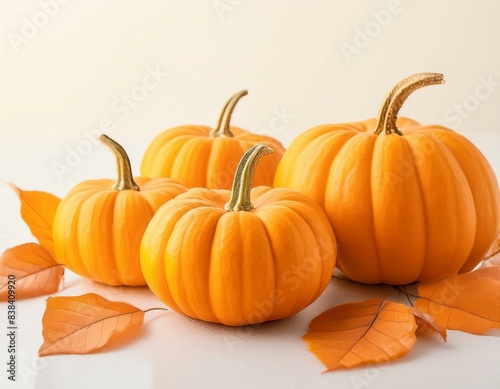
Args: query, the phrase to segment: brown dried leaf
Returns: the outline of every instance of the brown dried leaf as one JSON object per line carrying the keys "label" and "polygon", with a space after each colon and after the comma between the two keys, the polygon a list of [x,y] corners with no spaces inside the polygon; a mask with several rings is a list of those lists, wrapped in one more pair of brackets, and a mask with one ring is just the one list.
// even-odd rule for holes
{"label": "brown dried leaf", "polygon": [[0,301],[8,301],[8,287],[16,300],[44,295],[57,292],[61,289],[64,273],[64,267],[56,263],[50,253],[40,245],[35,243],[26,243],[6,250],[0,257]]}
{"label": "brown dried leaf", "polygon": [[137,326],[143,323],[144,311],[129,304],[121,302],[112,302],[96,294],[87,294],[80,296],[74,296],[56,297],[47,299],[46,309],[42,319],[44,343],[39,350],[39,356],[44,356],[58,354],[88,354],[104,346],[112,335]]}
{"label": "brown dried leaf", "polygon": [[438,281],[427,283],[419,284],[418,289],[419,298],[415,302],[415,307],[435,318],[438,323],[449,329],[453,329],[475,334],[483,334],[492,328],[500,328],[500,268],[496,267],[480,268],[475,271],[454,276]]}
{"label": "brown dried leaf", "polygon": [[54,247],[52,235],[52,226],[57,208],[61,200],[57,197],[49,193],[37,191],[24,191],[18,188],[13,183],[8,185],[15,191],[19,198],[21,203],[21,215],[23,219],[27,224],[34,237],[36,237],[40,244],[45,248],[53,255],[54,251]]}
{"label": "brown dried leaf", "polygon": [[396,359],[406,355],[413,346],[416,340],[415,332],[417,327],[414,317],[409,307],[386,300],[374,299],[363,302],[340,305],[326,311],[311,321],[307,335],[303,335],[303,340],[308,343],[308,347],[323,363],[327,367],[327,371],[344,368],[349,368],[363,364],[384,362]]}
{"label": "brown dried leaf", "polygon": [[447,331],[445,327],[439,323],[431,316],[427,313],[421,311],[413,306],[412,311],[413,315],[414,314],[417,325],[418,326],[417,333],[421,330],[424,331],[428,330],[432,330],[438,333],[442,337],[445,342],[447,341]]}

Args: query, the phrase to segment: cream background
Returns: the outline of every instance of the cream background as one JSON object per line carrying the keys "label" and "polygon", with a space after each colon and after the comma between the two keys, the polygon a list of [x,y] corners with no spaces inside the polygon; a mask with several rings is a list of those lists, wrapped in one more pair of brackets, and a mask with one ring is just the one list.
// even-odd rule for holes
{"label": "cream background", "polygon": [[[391,1],[267,1],[259,0],[155,1],[69,0],[45,20],[40,11],[49,0],[35,1],[2,0],[0,6],[0,179],[27,189],[47,190],[61,197],[80,180],[114,175],[109,152],[86,138],[104,121],[114,126],[110,134],[128,150],[137,175],[143,150],[155,134],[171,126],[187,123],[214,125],[225,100],[245,87],[249,92],[234,112],[233,123],[256,132],[271,132],[286,145],[303,130],[318,124],[360,120],[375,116],[386,93],[398,80],[418,71],[444,72],[446,84],[422,89],[410,97],[401,112],[423,123],[436,123],[449,126],[469,137],[482,150],[500,176],[500,1],[401,1],[391,19],[349,62],[340,46],[353,43],[358,30],[376,26],[374,13],[388,8]],[[36,359],[36,352],[42,341],[40,323],[45,297],[19,302],[19,383],[6,385],[6,373],[0,369],[0,387],[38,388],[165,387],[300,387],[393,388],[499,386],[500,338],[480,337],[452,332],[446,345],[433,337],[422,337],[408,357],[390,365],[321,375],[322,367],[299,340],[313,316],[336,304],[387,295],[391,288],[365,288],[334,280],[320,300],[291,320],[268,324],[250,333],[198,323],[172,313],[157,319],[146,318],[147,323],[131,344],[117,342],[108,352],[85,356],[64,356]],[[19,216],[17,197],[7,187],[0,185],[0,251],[33,238]],[[63,294],[72,295],[94,291],[112,299],[121,299],[144,308],[162,305],[145,289],[138,290],[105,288],[69,274]],[[125,112],[122,97],[141,86],[149,69],[158,67],[167,74],[150,89],[136,107]],[[12,45],[13,34],[21,35],[27,20],[36,18],[42,25],[25,44]],[[77,149],[83,153],[68,167],[67,160]],[[0,363],[6,355],[3,335],[0,339]],[[0,310],[0,334],[7,316],[3,306]],[[57,175],[56,164],[66,165],[70,170]],[[451,112],[465,104],[462,118]],[[484,79],[494,80],[488,89],[481,86]],[[227,5],[221,16],[214,6]],[[279,119],[285,110],[289,117]]]}

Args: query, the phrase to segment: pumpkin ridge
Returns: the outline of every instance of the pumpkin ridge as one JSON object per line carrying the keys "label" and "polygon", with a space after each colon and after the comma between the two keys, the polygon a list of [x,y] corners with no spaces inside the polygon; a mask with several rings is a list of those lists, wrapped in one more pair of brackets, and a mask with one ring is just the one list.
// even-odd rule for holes
{"label": "pumpkin ridge", "polygon": [[106,189],[110,189],[113,185],[114,181],[112,179],[105,178],[101,179],[87,180],[78,184],[70,190],[66,196],[67,198],[77,195],[82,196],[85,192],[89,192],[92,194],[99,191],[103,190],[103,187],[106,187]]}
{"label": "pumpkin ridge", "polygon": [[210,252],[209,265],[207,274],[208,282],[208,289],[209,299],[208,299],[210,306],[210,310],[218,322],[222,323],[221,319],[214,308],[217,303],[214,302],[215,298],[212,286],[211,277],[213,273],[213,269],[212,271],[214,261],[215,236],[219,228],[219,224],[221,219],[225,214],[224,212],[218,219],[214,229],[214,234],[211,240],[211,248]]}
{"label": "pumpkin ridge", "polygon": [[[155,213],[155,210],[148,201],[144,192],[135,192],[127,191],[118,194],[115,199],[114,206],[113,222],[111,228],[114,260],[114,264],[118,278],[121,284],[133,286],[140,286],[146,284],[140,265],[140,251],[138,249],[147,225]],[[123,232],[133,230],[140,235],[134,235],[126,236]],[[137,250],[132,250],[134,246]]]}
{"label": "pumpkin ridge", "polygon": [[[345,145],[346,143],[359,134],[349,130],[341,130],[339,131],[330,132],[322,134],[310,142],[304,149],[304,153],[308,150],[318,150],[314,158],[309,162],[319,165],[332,165],[338,154]],[[325,193],[325,195],[320,198],[314,198],[320,205],[323,208],[325,204],[326,188],[328,187],[331,169],[329,168],[326,180],[316,180],[316,187],[315,191],[318,191],[319,184],[321,184],[321,192]],[[331,152],[336,146],[337,142],[341,142],[344,143],[340,146],[335,154]],[[325,152],[325,158],[320,160],[319,156],[323,150],[328,150],[328,153]]]}
{"label": "pumpkin ridge", "polygon": [[[82,254],[80,248],[79,233],[78,233],[81,216],[82,208],[88,197],[76,203],[76,208],[74,211],[74,216],[72,221],[71,230],[71,240],[76,240],[75,244],[71,245],[76,256],[71,255],[71,258],[67,258],[67,250],[65,249],[64,251],[66,255],[64,259],[65,264],[72,263],[71,266],[79,275],[83,276],[90,277],[89,271],[86,265],[82,260]],[[99,192],[95,192],[89,196],[89,197],[97,193]],[[83,271],[79,270],[83,266]],[[78,271],[75,270],[78,268]]]}
{"label": "pumpkin ridge", "polygon": [[[110,188],[108,191],[97,192],[90,196],[85,200],[81,202],[81,205],[77,219],[77,232],[76,230],[77,247],[79,255],[79,262],[85,271],[92,280],[99,280],[106,279],[106,277],[102,278],[102,272],[101,271],[104,267],[102,263],[98,268],[99,270],[92,268],[91,264],[84,260],[85,256],[82,253],[82,248],[88,246],[88,242],[81,240],[87,237],[86,235],[80,233],[82,222],[82,220],[88,220],[82,213],[85,207],[90,201],[94,202],[99,197],[109,197],[112,201],[112,203],[106,205],[114,208],[116,197],[120,192]],[[106,254],[101,252],[100,258],[104,258],[104,261],[110,260],[106,256]],[[117,283],[114,276],[110,284],[111,285]],[[111,244],[111,253],[114,258],[114,249]],[[99,239],[104,240],[108,240],[107,237],[100,236]],[[106,231],[113,231],[109,227]],[[101,212],[98,216],[102,216]]]}
{"label": "pumpkin ridge", "polygon": [[[466,178],[465,173],[462,169],[458,161],[453,154],[445,144],[438,138],[428,133],[424,133],[426,134],[421,134],[422,136],[432,140],[436,148],[434,153],[438,152],[442,154],[443,158],[447,160],[447,165],[451,166],[454,164],[459,168],[464,178]],[[419,184],[422,189],[422,193],[424,202],[424,209],[427,211],[429,208],[426,203],[426,197],[424,194],[422,182],[421,178],[423,173],[420,171],[420,167],[418,163],[416,163],[416,171],[418,175]],[[474,239],[472,242],[471,246],[468,250],[467,255],[464,259],[464,264],[468,256],[474,245],[475,239],[475,235],[476,227],[474,230]],[[475,202],[472,195],[472,191],[468,182],[468,180],[464,180],[467,182],[467,188],[473,203]],[[423,281],[421,278],[422,273],[426,270],[425,267],[425,261],[423,262],[424,266],[418,280]],[[473,204],[474,214],[474,219],[476,219],[476,213],[475,204]],[[428,215],[426,212],[424,216],[426,221],[428,220]],[[426,224],[426,230],[429,231],[428,224]],[[426,249],[426,259],[429,252]],[[459,272],[458,271],[463,264],[455,271]],[[413,151],[415,147],[413,144],[412,151]],[[427,234],[427,237],[430,237],[430,234]],[[412,144],[410,141],[410,147]],[[428,242],[426,239],[427,244],[428,246]]]}
{"label": "pumpkin ridge", "polygon": [[331,181],[333,166],[334,166],[339,154],[341,153],[343,149],[351,143],[355,142],[361,137],[367,137],[372,135],[368,133],[359,132],[361,133],[355,134],[344,142],[335,155],[334,154],[331,160],[330,167],[328,170],[328,174],[326,179],[326,183],[324,187],[325,189],[322,201],[320,203],[321,207],[325,207],[327,194],[329,192],[328,189],[331,185]]}
{"label": "pumpkin ridge", "polygon": [[425,261],[428,256],[429,250],[428,237],[429,225],[428,227],[429,222],[427,213],[426,208],[427,210],[421,177],[421,173],[419,170],[419,163],[417,163],[417,158],[415,154],[414,150],[408,137],[401,137],[406,143],[408,147],[411,151],[413,159],[415,162],[414,164],[415,168],[416,180],[419,190],[420,197],[423,207],[421,214],[424,221],[423,225],[424,231],[423,235],[425,244],[424,255],[421,262],[420,269],[417,275],[417,280],[419,279],[424,269]]}
{"label": "pumpkin ridge", "polygon": [[370,177],[369,181],[371,190],[370,191],[370,199],[369,203],[371,207],[371,227],[373,232],[373,236],[374,248],[376,253],[377,271],[378,274],[377,277],[380,281],[385,279],[380,252],[380,249],[377,235],[377,231],[375,221],[374,197],[373,192],[375,190],[379,190],[373,185],[374,177],[374,164],[375,150],[378,143],[382,142],[385,139],[379,136],[378,136],[372,144],[369,149],[371,153],[370,166]]}
{"label": "pumpkin ridge", "polygon": [[[316,242],[317,247],[322,247],[321,242],[319,242],[314,229],[305,217],[295,207],[291,207],[289,203],[296,203],[299,207],[303,207],[302,203],[293,199],[287,199],[285,200],[273,200],[273,208],[281,207],[285,208],[292,213],[296,215],[296,217],[302,220],[309,229]],[[318,282],[318,286],[316,291],[308,305],[315,301],[318,296],[324,291],[325,287],[321,282]],[[289,317],[297,311],[297,304],[301,302],[297,299],[296,299],[290,309],[288,314],[285,316]],[[328,281],[331,277],[331,271],[330,271],[324,267],[322,262],[320,265],[322,269],[320,279],[323,279],[327,270],[328,272]],[[309,207],[313,203],[309,200],[309,196],[301,199],[302,201],[307,202]],[[274,248],[273,241],[268,233],[269,240],[274,253]],[[271,191],[280,190],[275,188],[266,193],[267,196]],[[266,224],[261,220],[267,232],[268,230]],[[263,204],[260,208],[265,208],[267,204]],[[322,257],[325,257],[323,250],[321,250]],[[279,284],[275,279],[275,287]],[[259,209],[255,209],[256,213],[258,213]],[[325,221],[329,224],[328,220]]]}
{"label": "pumpkin ridge", "polygon": [[[157,174],[156,172],[155,161],[157,155],[165,155],[164,147],[168,145],[169,142],[176,138],[183,137],[209,136],[210,128],[206,126],[194,125],[185,125],[171,128],[169,132],[164,132],[159,134],[154,138],[146,149],[145,153],[140,165],[141,174],[148,177],[155,178]],[[186,134],[183,132],[189,132]]]}
{"label": "pumpkin ridge", "polygon": [[[310,230],[315,239],[317,245],[320,249],[320,255],[324,258],[326,254],[322,248],[322,242],[319,241],[312,226],[308,222],[308,220],[301,215],[295,208],[289,208],[303,220]],[[324,283],[318,282],[317,290],[314,296],[309,304],[316,300],[324,290],[326,286],[322,284]],[[328,270],[328,280],[330,280],[332,273],[334,269],[326,269],[326,265],[325,267],[323,262],[320,265],[322,269],[320,279],[325,278],[325,274]]]}
{"label": "pumpkin ridge", "polygon": [[[74,201],[72,197],[67,197],[68,200],[64,199],[59,205],[54,222],[53,231],[55,246],[56,257],[58,263],[63,264],[73,269],[80,260],[80,255],[78,245],[70,245],[72,253],[73,254],[68,256],[65,247],[61,248],[59,244],[59,230],[62,228],[59,226],[61,217],[60,215],[63,211],[65,215],[69,200]],[[71,240],[73,236],[77,236],[77,226],[80,209],[83,204],[83,201],[75,202],[72,223],[69,230],[70,232],[69,237],[70,235]]]}
{"label": "pumpkin ridge", "polygon": [[[273,261],[274,269],[277,269],[276,262],[276,251],[274,246],[274,242],[266,224],[260,217],[258,217],[266,233],[267,238],[270,247],[273,254]],[[284,317],[290,317],[291,313],[295,311],[297,303],[298,303],[298,299],[296,298],[292,305],[290,303],[290,296],[287,296],[287,301],[282,304],[286,303],[292,307],[288,309],[288,311]],[[273,289],[276,290],[280,282],[278,282],[278,277],[283,276],[283,274],[278,274],[275,270],[274,285]],[[273,310],[269,314],[266,320],[274,320],[273,316],[276,311],[276,305],[277,304],[273,303]],[[292,212],[294,211],[287,206],[279,204]],[[252,210],[252,212],[258,213],[258,208],[254,209],[256,210]],[[275,203],[274,203],[273,207],[279,206]]]}
{"label": "pumpkin ridge", "polygon": [[[345,152],[345,147],[352,147],[358,143],[359,143],[361,138],[365,138],[369,139],[373,137],[372,146],[369,148],[372,154],[371,160],[373,160],[374,150],[374,145],[380,138],[373,134],[368,132],[359,132],[347,140],[338,151],[334,158],[332,160],[327,178],[327,182],[324,193],[324,204],[323,208],[326,209],[327,200],[326,198],[328,194],[332,189],[331,179],[333,175],[333,171],[336,167],[336,162],[340,153]],[[370,277],[380,279],[380,261],[375,234],[374,231],[371,235],[373,246],[378,257],[373,260],[376,260],[378,265],[377,267],[378,277]],[[370,201],[367,201],[371,208],[371,220],[370,224],[373,232],[375,226],[374,221],[373,200],[373,196],[370,191]],[[373,173],[370,173],[370,183],[372,178]],[[373,164],[371,161],[370,165],[370,169],[372,168]],[[335,224],[330,220],[333,228]],[[342,246],[342,241],[338,243]],[[346,272],[346,275],[350,276]]]}
{"label": "pumpkin ridge", "polygon": [[[200,301],[192,301],[192,299],[189,295],[191,291],[181,280],[182,285],[180,286],[176,283],[172,283],[172,277],[178,278],[179,273],[184,273],[183,266],[184,265],[183,261],[176,257],[176,264],[175,273],[170,273],[165,265],[165,272],[170,291],[171,298],[179,309],[181,311],[192,317],[201,317],[205,318],[206,315],[198,309],[197,305]],[[175,242],[176,238],[183,229],[182,223],[193,222],[191,221],[198,219],[196,215],[204,212],[208,209],[211,210],[216,207],[202,206],[189,209],[176,220],[174,227],[171,232],[170,236],[165,247],[165,262],[172,262],[169,252],[171,245],[178,246]],[[217,219],[217,223],[213,229],[213,233],[215,234],[218,221],[223,214],[224,214],[222,209],[221,213]],[[206,259],[208,262],[208,269],[210,269],[211,263],[211,257]],[[209,310],[211,312],[211,316],[216,317],[211,306]],[[180,256],[179,253],[175,253],[175,257]],[[207,301],[211,304],[210,296]],[[192,242],[195,244],[198,242]]]}
{"label": "pumpkin ridge", "polygon": [[[443,142],[440,137],[433,134],[426,133],[427,137],[432,138],[435,142],[435,143],[439,142],[442,147],[446,150],[449,157],[453,159],[457,164],[465,177],[465,181],[473,199],[474,208],[476,219],[478,215],[477,209],[482,199],[478,199],[477,203],[476,200],[469,178],[466,173],[462,166],[462,165],[450,148],[447,143]],[[478,233],[479,224],[476,223],[474,238],[474,243],[470,250],[464,263],[462,264],[461,269],[464,267],[470,258],[470,256],[475,247]],[[491,195],[491,199],[495,197],[494,193],[491,192],[491,187],[487,185],[488,191]],[[459,138],[461,138],[461,134],[454,134],[457,139],[453,139],[456,141]],[[482,178],[488,178],[482,173],[486,173],[481,169]],[[486,254],[487,249],[486,249],[482,256]],[[460,141],[460,145],[464,142]]]}
{"label": "pumpkin ridge", "polygon": [[[215,239],[217,232],[220,228],[220,224],[223,217],[231,217],[228,212],[224,212],[218,219],[214,230],[214,234],[212,238],[212,243],[210,253],[210,260],[208,272],[208,288],[210,307],[211,310],[216,319],[219,323],[226,324],[226,322],[215,307],[221,303],[215,300],[220,296],[215,296],[216,292],[212,286],[214,285],[216,280],[212,280],[212,278],[218,278],[214,274],[214,265],[217,261],[215,253],[215,250],[217,246],[215,243]],[[229,307],[231,304],[226,299],[225,303]]]}
{"label": "pumpkin ridge", "polygon": [[[177,156],[183,156],[175,159],[170,167],[170,175],[174,177],[184,177],[182,184],[190,188],[195,187],[206,187],[206,182],[199,177],[204,164],[210,157],[213,141],[213,139],[206,137],[191,137],[185,140],[177,149]],[[196,159],[197,165],[198,167],[196,171],[190,170],[185,174],[186,170],[186,166],[190,166],[189,161],[192,159]]]}
{"label": "pumpkin ridge", "polygon": [[[206,161],[206,165],[204,166],[200,166],[200,168],[205,169],[207,174],[209,171],[210,172],[214,163],[215,155],[216,155],[214,151],[215,146],[215,142],[212,141],[210,144],[210,148],[208,154],[208,158]],[[205,175],[204,176],[204,180],[203,185],[200,185],[204,188],[209,188],[208,184],[210,179],[206,173]]]}
{"label": "pumpkin ridge", "polygon": [[[265,233],[272,255],[272,260],[273,264],[272,268],[277,269],[276,262],[276,254],[274,246],[268,229],[264,222],[258,217],[257,217]],[[272,303],[273,306],[272,311],[267,314],[267,317],[265,317],[265,321],[268,321],[273,315],[276,310],[276,305],[274,301]],[[276,290],[278,284],[277,281],[278,274],[277,274],[276,270],[275,270],[274,275],[274,282],[273,286],[271,290]]]}
{"label": "pumpkin ridge", "polygon": [[211,244],[210,256],[208,259],[208,270],[206,274],[207,275],[208,295],[209,309],[213,317],[219,322],[221,322],[215,311],[214,307],[213,298],[210,287],[211,283],[210,276],[212,272],[213,256],[214,241],[215,235],[217,231],[220,219],[225,213],[224,211],[218,218],[216,222],[213,230],[213,234],[210,240]]}
{"label": "pumpkin ridge", "polygon": [[[447,154],[449,159],[453,160],[456,164],[462,173],[466,183],[467,190],[470,194],[472,201],[473,206],[472,208],[474,211],[474,216],[476,227],[474,230],[474,238],[473,243],[469,251],[469,255],[474,247],[475,239],[476,241],[477,227],[477,209],[476,204],[474,200],[474,194],[468,178],[465,171],[462,166],[459,160],[453,152],[450,149],[447,144],[443,142],[436,136],[432,134],[427,134],[432,138],[439,140],[440,146]],[[467,261],[468,255],[466,259]]]}
{"label": "pumpkin ridge", "polygon": [[216,137],[218,138],[211,138],[210,149],[208,153],[208,157],[205,164],[200,164],[199,168],[205,171],[204,177],[204,181],[201,186],[204,188],[210,188],[214,177],[208,174],[211,172],[218,170],[213,167],[216,165],[218,155],[217,148],[221,145],[220,141],[225,142],[235,138]]}
{"label": "pumpkin ridge", "polygon": [[[169,239],[165,240],[164,236],[159,232],[165,230],[165,223],[170,227],[170,224],[180,218],[184,208],[192,205],[191,201],[186,205],[181,203],[178,207],[173,207],[167,202],[164,206],[160,207],[150,222],[147,227],[141,243],[141,267],[143,274],[153,293],[174,310],[181,311],[171,296],[171,288],[168,284],[167,279],[165,262],[164,258]],[[147,266],[150,259],[154,261],[156,267]],[[148,245],[154,247],[150,250],[145,250]],[[157,278],[163,280],[158,283]]]}
{"label": "pumpkin ridge", "polygon": [[148,190],[147,192],[145,191],[142,192],[144,201],[148,204],[150,210],[151,210],[153,216],[156,212],[154,205],[150,202],[153,200],[149,198],[151,197],[147,195],[150,193],[157,193],[164,194],[165,192],[158,191],[152,190]]}
{"label": "pumpkin ridge", "polygon": [[[480,169],[479,173],[483,182],[486,183],[493,179],[497,181],[496,177],[483,154],[466,138],[458,134],[454,134],[453,142],[458,143],[461,147],[470,149],[471,145],[473,146],[475,157],[479,158],[484,162],[483,167],[485,168]],[[433,137],[439,140],[455,159],[463,172],[472,195],[474,202],[474,207],[476,214],[476,219],[478,216],[478,208],[484,199],[477,198],[472,188],[471,182],[468,175],[461,162],[456,156],[456,155],[451,149],[448,142],[443,142],[439,136],[440,135],[432,134]],[[478,261],[477,259],[472,260],[471,255],[476,248],[476,243],[479,232],[480,223],[476,223],[476,230],[474,244],[465,262],[462,266],[459,272],[470,271],[475,267]],[[486,187],[489,194],[489,198],[493,200],[490,202],[492,207],[496,207],[496,214],[498,215],[500,210],[497,206],[498,203],[493,199],[498,198],[498,191],[494,187],[485,184]],[[493,244],[494,240],[500,232],[500,222],[497,222],[497,231],[490,243]],[[489,247],[484,249],[478,259],[482,259],[487,254]],[[443,130],[447,137],[449,129],[437,127],[437,132]],[[472,268],[470,263],[470,262],[472,262]]]}
{"label": "pumpkin ridge", "polygon": [[[178,136],[167,143],[162,144],[158,151],[157,155],[179,155],[182,149],[186,143],[193,139],[194,139],[198,136],[189,134],[190,135],[182,135]],[[168,177],[172,177],[175,165],[176,158],[170,162],[171,161],[167,160],[158,168],[158,165],[153,165],[157,168],[153,170],[152,168],[153,172],[147,175],[152,178]],[[184,181],[179,183],[185,185]]]}
{"label": "pumpkin ridge", "polygon": [[[167,294],[169,294],[170,298],[173,302],[177,310],[183,311],[185,303],[179,306],[178,299],[173,289],[174,289],[172,285],[169,281],[169,272],[166,265],[167,263],[168,252],[171,239],[178,224],[177,223],[187,214],[195,208],[191,208],[182,214],[180,217],[176,218],[176,223],[171,231],[169,239],[166,242],[161,252],[162,257],[161,261],[163,264],[163,272],[164,272],[163,276],[165,277],[168,288]],[[189,310],[192,311],[191,307],[189,306]]]}
{"label": "pumpkin ridge", "polygon": [[112,214],[113,216],[109,222],[109,227],[108,231],[112,232],[110,234],[111,238],[110,241],[111,245],[112,257],[111,255],[112,261],[111,266],[115,269],[117,269],[118,283],[123,284],[121,273],[121,267],[118,256],[116,250],[115,230],[116,222],[116,218],[119,212],[117,202],[118,196],[122,196],[122,193],[118,193],[114,198],[112,206],[113,210]]}

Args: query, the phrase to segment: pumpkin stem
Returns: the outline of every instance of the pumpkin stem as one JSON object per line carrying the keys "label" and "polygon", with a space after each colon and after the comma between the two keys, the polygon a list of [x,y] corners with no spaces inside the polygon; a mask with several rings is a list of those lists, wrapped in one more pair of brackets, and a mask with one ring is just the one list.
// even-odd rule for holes
{"label": "pumpkin stem", "polygon": [[219,117],[217,127],[209,134],[213,137],[218,137],[222,136],[229,137],[233,137],[233,134],[230,130],[230,122],[232,114],[236,105],[240,99],[244,96],[248,94],[248,90],[242,90],[229,99],[226,103]]}
{"label": "pumpkin stem", "polygon": [[123,148],[123,147],[113,140],[103,133],[98,139],[113,152],[115,156],[117,169],[117,174],[118,178],[112,189],[121,191],[122,190],[134,190],[139,191],[140,189],[138,185],[135,182],[133,178],[130,161],[127,154]]}
{"label": "pumpkin stem", "polygon": [[225,211],[251,211],[253,207],[250,200],[252,186],[252,182],[259,159],[264,156],[273,153],[273,149],[264,143],[260,143],[249,149],[242,157],[237,167],[232,187],[230,200],[225,206]]}
{"label": "pumpkin stem", "polygon": [[444,83],[444,75],[437,73],[418,73],[404,79],[395,85],[386,97],[379,111],[377,122],[373,133],[379,136],[384,130],[386,135],[393,134],[403,135],[402,134],[396,125],[397,116],[402,106],[409,95],[418,89],[426,86]]}

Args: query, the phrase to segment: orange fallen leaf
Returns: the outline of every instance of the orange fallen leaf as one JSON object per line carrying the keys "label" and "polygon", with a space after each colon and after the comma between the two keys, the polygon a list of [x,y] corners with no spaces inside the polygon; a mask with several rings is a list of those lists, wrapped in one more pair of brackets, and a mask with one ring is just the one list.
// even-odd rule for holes
{"label": "orange fallen leaf", "polygon": [[427,313],[421,311],[414,307],[411,310],[415,318],[416,323],[418,327],[417,334],[421,329],[422,331],[431,330],[436,331],[443,339],[446,343],[447,339],[447,331],[445,327],[439,323],[431,316]]}
{"label": "orange fallen leaf", "polygon": [[405,305],[381,299],[374,299],[363,302],[346,304],[337,306],[324,312],[310,322],[308,333],[302,337],[308,345],[309,350],[315,354],[327,368],[327,371],[343,368],[348,368],[363,364],[378,363],[396,359],[407,354],[416,341],[415,333],[417,326],[410,308]]}
{"label": "orange fallen leaf", "polygon": [[47,299],[46,309],[42,319],[44,344],[39,348],[39,356],[44,356],[58,354],[85,354],[90,353],[104,346],[112,335],[142,324],[145,312],[161,308],[154,308],[144,311],[127,303],[110,301],[96,294],[86,294],[81,296],[74,296],[56,297]]}
{"label": "orange fallen leaf", "polygon": [[474,271],[473,273],[482,277],[488,277],[499,282],[500,282],[500,268],[495,266],[491,266],[491,267],[484,268],[480,268]]}
{"label": "orange fallen leaf", "polygon": [[49,193],[38,191],[24,191],[18,188],[13,183],[8,185],[15,191],[19,198],[21,203],[21,215],[23,219],[27,224],[31,232],[37,239],[41,245],[47,249],[53,254],[54,248],[52,234],[52,226],[57,208],[61,200],[57,197]]}
{"label": "orange fallen leaf", "polygon": [[53,293],[59,291],[63,282],[64,266],[57,264],[49,252],[37,243],[26,243],[6,250],[0,257],[0,301],[7,301],[9,294],[17,300],[18,299],[33,297]]}
{"label": "orange fallen leaf", "polygon": [[459,330],[478,335],[483,334],[492,328],[500,328],[500,268],[496,267],[480,268],[475,271],[454,276],[442,280],[418,285],[418,293],[419,297],[415,302],[415,306],[423,312],[430,314],[440,324],[449,329]]}

